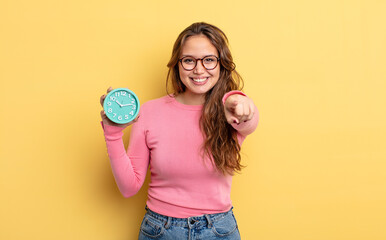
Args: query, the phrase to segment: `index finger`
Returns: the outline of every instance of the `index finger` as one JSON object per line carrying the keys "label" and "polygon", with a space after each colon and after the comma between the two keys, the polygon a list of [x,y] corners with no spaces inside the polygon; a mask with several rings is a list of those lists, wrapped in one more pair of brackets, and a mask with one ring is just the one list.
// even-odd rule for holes
{"label": "index finger", "polygon": [[103,107],[104,100],[106,96],[105,94],[101,96],[100,99],[100,103],[102,106]]}
{"label": "index finger", "polygon": [[100,97],[100,103],[102,106],[103,107],[104,100],[106,96],[106,95],[114,89],[110,86],[106,91],[108,93],[103,95]]}
{"label": "index finger", "polygon": [[238,104],[238,101],[235,99],[230,99],[228,98],[225,103],[225,107],[226,109],[234,111],[236,108]]}

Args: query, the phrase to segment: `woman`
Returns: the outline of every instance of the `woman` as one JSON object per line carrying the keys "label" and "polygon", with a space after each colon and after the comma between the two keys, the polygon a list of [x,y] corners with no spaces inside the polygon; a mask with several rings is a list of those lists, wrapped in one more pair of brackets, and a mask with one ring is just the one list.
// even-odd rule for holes
{"label": "woman", "polygon": [[[242,80],[236,71],[225,34],[218,27],[202,22],[193,24],[184,30],[176,40],[168,66],[169,70],[167,81],[174,92],[158,99],[152,100],[142,105],[139,115],[133,122],[123,125],[117,125],[108,120],[104,112],[101,113],[107,148],[114,176],[121,193],[126,197],[136,194],[144,182],[147,170],[150,165],[151,177],[148,192],[147,211],[141,225],[139,239],[241,239],[233,212],[230,197],[232,175],[241,170],[240,157],[240,146],[246,136],[254,131],[258,122],[258,111],[252,100],[239,90]],[[123,147],[122,130],[133,123],[128,150]],[[106,95],[101,96],[102,104]]]}

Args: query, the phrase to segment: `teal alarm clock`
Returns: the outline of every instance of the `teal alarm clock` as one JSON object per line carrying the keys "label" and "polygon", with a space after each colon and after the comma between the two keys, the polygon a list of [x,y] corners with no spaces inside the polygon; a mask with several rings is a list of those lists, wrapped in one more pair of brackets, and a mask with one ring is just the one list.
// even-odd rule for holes
{"label": "teal alarm clock", "polygon": [[137,96],[130,90],[126,88],[117,88],[108,93],[108,94],[105,98],[103,106],[105,112],[107,117],[112,121],[118,124],[125,124],[130,122],[135,119],[139,112],[140,104]]}

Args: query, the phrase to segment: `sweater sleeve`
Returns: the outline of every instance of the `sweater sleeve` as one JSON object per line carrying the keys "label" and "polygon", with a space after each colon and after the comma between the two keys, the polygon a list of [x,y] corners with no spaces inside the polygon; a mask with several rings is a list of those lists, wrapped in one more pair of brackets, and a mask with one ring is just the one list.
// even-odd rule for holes
{"label": "sweater sleeve", "polygon": [[128,198],[136,194],[144,183],[149,163],[149,150],[146,144],[145,132],[142,126],[142,122],[140,119],[132,125],[129,148],[126,152],[123,142],[123,128],[105,125],[102,124],[108,153],[113,174],[118,187],[123,196]]}
{"label": "sweater sleeve", "polygon": [[[254,132],[259,122],[259,112],[255,104],[255,111],[253,116],[251,120],[237,124],[238,123],[233,123],[231,124],[234,129],[236,129],[241,136],[242,139],[246,137],[248,135]],[[222,99],[223,104],[225,104],[226,99],[230,96],[234,94],[239,94],[248,97],[247,95],[240,91],[234,90],[225,94]]]}

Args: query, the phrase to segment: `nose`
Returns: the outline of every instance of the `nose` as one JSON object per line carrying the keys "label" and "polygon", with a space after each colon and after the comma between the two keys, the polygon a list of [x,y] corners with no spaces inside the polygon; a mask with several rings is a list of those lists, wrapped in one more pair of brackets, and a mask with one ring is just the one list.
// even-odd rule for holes
{"label": "nose", "polygon": [[[204,73],[205,71],[205,69],[202,63],[202,60],[200,59],[198,60],[197,61],[196,66],[194,70],[194,73],[199,74]],[[198,62],[199,61],[201,62]]]}

